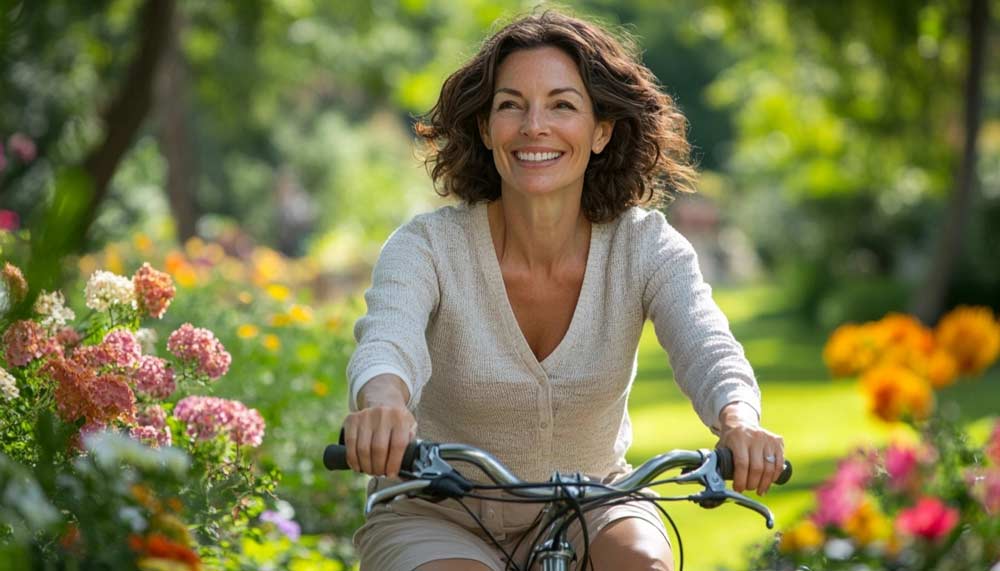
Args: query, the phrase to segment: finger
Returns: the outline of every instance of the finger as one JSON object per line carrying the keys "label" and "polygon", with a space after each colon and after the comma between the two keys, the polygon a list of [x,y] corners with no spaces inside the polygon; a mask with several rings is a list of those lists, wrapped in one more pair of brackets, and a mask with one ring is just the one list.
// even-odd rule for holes
{"label": "finger", "polygon": [[385,475],[386,471],[386,465],[389,453],[391,433],[391,427],[380,427],[373,432],[371,453],[372,471],[372,475]]}
{"label": "finger", "polygon": [[734,468],[733,477],[733,489],[738,492],[742,492],[746,487],[749,464],[748,452],[746,446],[731,447],[733,455]]}
{"label": "finger", "polygon": [[367,474],[372,474],[371,450],[373,434],[367,427],[360,427],[358,433],[358,437],[357,446],[360,471]]}
{"label": "finger", "polygon": [[400,470],[402,461],[406,448],[409,443],[410,439],[408,438],[409,430],[396,428],[392,432],[390,439],[389,454],[386,463],[386,474],[391,477],[396,477]]}
{"label": "finger", "polygon": [[763,445],[755,442],[751,444],[749,452],[749,467],[746,485],[745,489],[750,490],[755,490],[759,488],[761,479],[764,469],[764,454]]}
{"label": "finger", "polygon": [[354,416],[349,416],[345,419],[344,426],[345,444],[347,451],[347,462],[351,469],[356,472],[360,470],[360,465],[357,453],[357,428]]}
{"label": "finger", "polygon": [[768,490],[771,484],[775,478],[775,474],[777,462],[777,454],[765,449],[764,454],[765,459],[769,455],[775,457],[773,463],[765,460],[763,463],[763,469],[757,489],[757,494],[763,496]]}

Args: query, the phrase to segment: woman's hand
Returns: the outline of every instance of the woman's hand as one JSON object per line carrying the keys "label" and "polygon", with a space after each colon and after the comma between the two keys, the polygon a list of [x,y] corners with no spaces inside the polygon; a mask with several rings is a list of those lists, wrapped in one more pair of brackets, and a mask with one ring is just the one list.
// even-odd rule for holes
{"label": "woman's hand", "polygon": [[720,445],[728,448],[733,452],[734,466],[733,489],[738,492],[755,489],[758,495],[764,495],[781,473],[784,464],[783,439],[779,436],[760,427],[757,421],[756,412],[747,404],[740,402],[727,404],[720,414],[721,429]]}
{"label": "woman's hand", "polygon": [[344,432],[348,464],[353,470],[373,475],[396,476],[399,472],[406,447],[416,436],[416,421],[406,406],[409,396],[406,386],[401,379],[392,375],[382,375],[372,379],[365,384],[358,396],[360,410],[347,416],[344,422]]}

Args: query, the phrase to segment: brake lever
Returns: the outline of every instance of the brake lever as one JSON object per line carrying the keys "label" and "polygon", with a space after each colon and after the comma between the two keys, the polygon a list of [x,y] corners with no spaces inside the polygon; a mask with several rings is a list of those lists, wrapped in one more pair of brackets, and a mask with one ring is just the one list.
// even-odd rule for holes
{"label": "brake lever", "polygon": [[717,507],[728,500],[758,513],[763,516],[769,529],[774,528],[774,518],[772,513],[766,506],[728,488],[718,471],[718,461],[715,452],[707,449],[700,449],[699,451],[705,459],[701,466],[693,470],[683,473],[672,481],[679,483],[697,483],[704,486],[705,490],[689,496],[690,500],[705,508],[712,508]]}
{"label": "brake lever", "polygon": [[430,492],[428,499],[432,501],[440,501],[448,497],[457,497],[473,488],[466,479],[441,457],[437,446],[421,446],[421,442],[417,441],[417,456],[412,463],[412,470],[402,470],[400,474],[409,480],[372,493],[366,502],[365,511],[366,517],[377,504],[390,501],[399,495],[416,496],[425,490]]}

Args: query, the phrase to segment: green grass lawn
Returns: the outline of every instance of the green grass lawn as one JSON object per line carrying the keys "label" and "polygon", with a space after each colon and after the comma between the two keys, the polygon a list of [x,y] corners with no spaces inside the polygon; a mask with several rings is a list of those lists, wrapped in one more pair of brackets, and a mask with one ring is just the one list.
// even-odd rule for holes
{"label": "green grass lawn", "polygon": [[[778,529],[794,521],[812,503],[812,489],[830,475],[839,457],[859,445],[885,443],[897,429],[868,417],[855,382],[831,381],[820,358],[827,333],[803,323],[787,312],[780,291],[767,286],[717,290],[714,297],[729,318],[735,335],[744,346],[762,389],[764,426],[784,436],[787,457],[794,465],[794,477],[788,485],[774,488],[762,499],[775,513]],[[676,386],[666,357],[649,324],[640,342],[638,375],[631,395],[630,409],[635,437],[628,459],[635,465],[658,453],[673,448],[706,448],[714,446],[715,438],[700,422],[689,403]],[[772,536],[759,515],[731,504],[708,511],[688,503],[664,504],[680,529],[684,545],[686,569],[745,568],[748,547]],[[951,401],[961,406],[962,415],[976,433],[985,434],[990,416],[1000,411],[1000,368],[996,367],[983,379],[963,382],[941,393],[939,405]],[[693,488],[666,485],[659,490],[662,495],[677,495]]]}

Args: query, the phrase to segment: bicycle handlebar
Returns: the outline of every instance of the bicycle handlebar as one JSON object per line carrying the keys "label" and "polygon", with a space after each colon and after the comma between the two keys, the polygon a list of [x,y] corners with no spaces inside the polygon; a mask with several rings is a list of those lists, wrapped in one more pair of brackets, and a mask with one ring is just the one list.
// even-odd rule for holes
{"label": "bicycle handlebar", "polygon": [[[414,462],[419,456],[421,446],[438,446],[442,459],[464,461],[475,465],[492,477],[499,484],[523,484],[506,467],[490,455],[480,450],[462,445],[450,444],[435,444],[416,440],[407,446],[402,463],[402,470],[412,471]],[[658,456],[637,469],[622,481],[622,486],[634,476],[635,485],[647,483],[654,477],[663,471],[676,467],[701,464],[703,457],[699,452],[678,450],[667,454]],[[346,457],[346,447],[338,444],[326,446],[323,458],[325,467],[329,470],[350,470]],[[718,473],[723,479],[729,481],[733,479],[735,465],[732,453],[728,448],[716,448]],[[789,461],[785,461],[782,471],[774,483],[780,485],[787,483],[792,475],[792,467]],[[663,462],[651,462],[669,454],[668,466],[662,467]]]}

